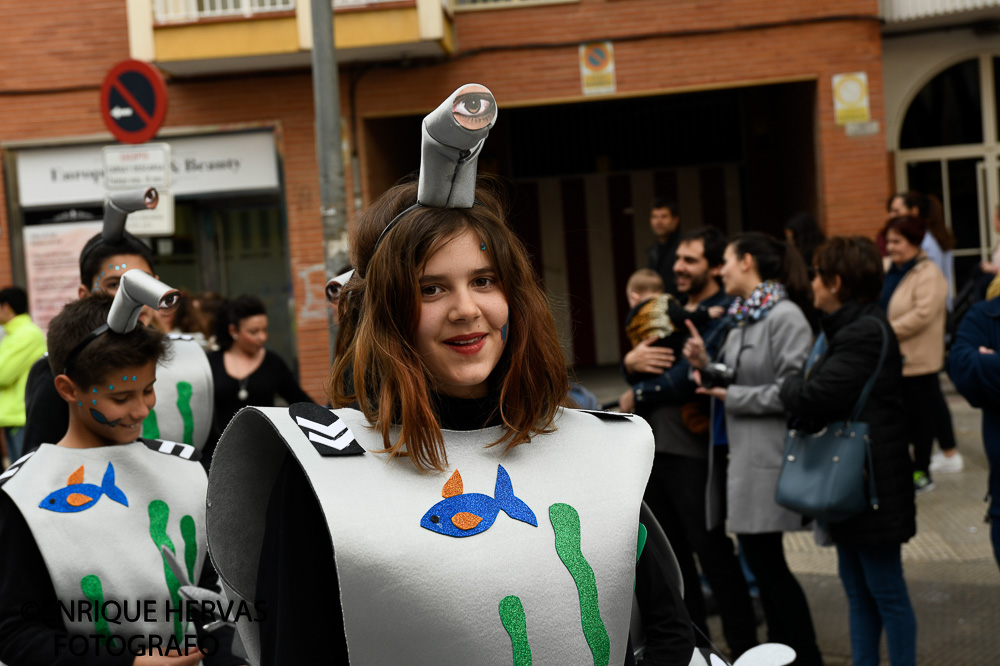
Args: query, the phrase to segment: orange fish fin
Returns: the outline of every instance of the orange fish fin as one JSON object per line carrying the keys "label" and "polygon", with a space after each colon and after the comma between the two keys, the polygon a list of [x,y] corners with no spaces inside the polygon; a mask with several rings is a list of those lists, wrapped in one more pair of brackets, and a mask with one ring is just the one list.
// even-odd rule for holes
{"label": "orange fish fin", "polygon": [[454,515],[451,519],[453,524],[460,529],[465,530],[470,530],[474,528],[482,521],[481,517],[471,513],[465,512],[461,512]]}
{"label": "orange fish fin", "polygon": [[66,499],[67,503],[73,506],[81,506],[93,500],[93,498],[89,496],[79,493],[73,493],[68,495]]}
{"label": "orange fish fin", "polygon": [[463,483],[462,478],[458,470],[456,469],[449,479],[444,485],[442,491],[442,497],[447,498],[463,494]]}
{"label": "orange fish fin", "polygon": [[67,485],[74,485],[83,483],[84,477],[84,466],[80,466],[77,470],[70,475],[67,480]]}

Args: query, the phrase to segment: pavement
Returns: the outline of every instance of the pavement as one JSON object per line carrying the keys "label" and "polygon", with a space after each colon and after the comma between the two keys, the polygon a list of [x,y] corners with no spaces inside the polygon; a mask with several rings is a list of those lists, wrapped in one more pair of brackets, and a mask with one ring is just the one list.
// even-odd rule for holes
{"label": "pavement", "polygon": [[[1000,571],[994,558],[989,537],[989,525],[984,522],[988,468],[982,444],[980,411],[969,406],[942,374],[942,382],[952,414],[959,448],[966,464],[963,473],[934,475],[935,489],[917,497],[917,535],[903,546],[904,572],[918,624],[917,663],[921,666],[939,666],[1000,664]],[[811,531],[785,534],[786,559],[806,592],[825,666],[851,665],[847,602],[837,572],[836,550],[815,545]],[[615,367],[577,368],[577,379],[605,404],[614,400],[627,388]],[[724,647],[718,616],[709,619],[713,640]],[[889,664],[883,639],[881,664]],[[763,626],[759,638],[766,639]]]}

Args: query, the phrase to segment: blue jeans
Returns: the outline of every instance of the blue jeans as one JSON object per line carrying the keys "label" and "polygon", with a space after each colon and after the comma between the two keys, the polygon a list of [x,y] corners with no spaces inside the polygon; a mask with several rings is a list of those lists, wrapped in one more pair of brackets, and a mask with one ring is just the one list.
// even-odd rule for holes
{"label": "blue jeans", "polygon": [[11,464],[23,456],[23,448],[25,428],[22,426],[20,427],[6,427],[3,429],[6,443],[8,456]]}
{"label": "blue jeans", "polygon": [[913,666],[916,662],[916,619],[909,599],[902,568],[900,545],[874,548],[854,548],[837,545],[839,574],[849,602],[851,647],[854,666],[878,666],[880,641],[883,627],[886,633],[891,666]]}

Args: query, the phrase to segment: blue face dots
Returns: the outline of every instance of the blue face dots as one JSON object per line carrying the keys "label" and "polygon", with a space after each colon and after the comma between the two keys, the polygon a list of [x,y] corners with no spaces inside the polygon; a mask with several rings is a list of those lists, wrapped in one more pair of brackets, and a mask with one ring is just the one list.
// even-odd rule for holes
{"label": "blue face dots", "polygon": [[507,341],[508,336],[509,324],[509,320],[501,327],[501,336],[504,343]]}

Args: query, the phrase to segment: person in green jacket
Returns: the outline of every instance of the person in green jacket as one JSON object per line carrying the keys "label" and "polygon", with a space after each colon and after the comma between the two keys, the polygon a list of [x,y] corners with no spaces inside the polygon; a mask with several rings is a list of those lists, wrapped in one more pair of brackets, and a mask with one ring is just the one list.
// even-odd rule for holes
{"label": "person in green jacket", "polygon": [[32,320],[28,312],[27,292],[19,287],[11,286],[0,290],[0,321],[6,333],[0,344],[0,425],[3,429],[10,463],[16,461],[22,454],[24,428],[26,420],[25,405],[25,389],[28,373],[33,363],[46,352],[45,334]]}

